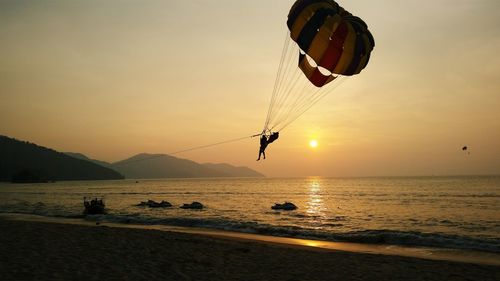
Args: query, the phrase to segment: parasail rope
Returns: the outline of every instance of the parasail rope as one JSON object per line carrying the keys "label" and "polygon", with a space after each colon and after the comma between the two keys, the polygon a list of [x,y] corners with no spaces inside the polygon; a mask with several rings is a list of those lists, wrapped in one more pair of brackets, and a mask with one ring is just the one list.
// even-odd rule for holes
{"label": "parasail rope", "polygon": [[222,141],[219,142],[206,145],[199,146],[193,147],[186,149],[181,150],[172,152],[171,153],[154,155],[153,156],[139,159],[133,160],[128,161],[117,164],[116,163],[117,166],[129,164],[133,163],[152,159],[162,157],[166,155],[173,155],[182,153],[195,150],[211,147],[238,141],[263,135],[260,133],[258,134],[252,135],[233,139]]}
{"label": "parasail rope", "polygon": [[308,105],[307,106],[303,106],[301,110],[298,110],[298,115],[292,118],[286,123],[281,127],[278,130],[278,132],[284,129],[285,128],[297,119],[324,97],[334,91],[335,89],[346,81],[347,80],[343,78],[346,76],[341,76],[339,81],[332,87],[326,91],[323,92],[317,95],[315,99]]}
{"label": "parasail rope", "polygon": [[285,74],[282,78],[279,84],[277,94],[276,92],[276,97],[272,105],[272,108],[270,113],[270,117],[267,125],[269,125],[275,117],[281,106],[283,99],[284,98],[282,93],[284,89],[290,86],[291,81],[296,73],[289,70],[290,66],[289,60],[293,57],[291,56],[287,60],[285,66]]}
{"label": "parasail rope", "polygon": [[302,52],[298,46],[290,39],[289,32],[287,31],[279,66],[271,100],[263,130],[263,134],[282,130],[302,115],[315,104],[325,96],[331,92],[341,84],[343,76],[336,78],[337,81],[332,81],[330,87],[316,87],[309,83],[308,79],[301,75],[300,67],[293,67],[296,63],[296,56],[297,52]]}
{"label": "parasail rope", "polygon": [[[294,53],[292,49],[285,58],[283,75],[280,77],[275,97],[270,106],[269,119],[265,126],[265,130],[266,129],[276,113],[276,110],[278,110],[284,95],[281,95],[283,89],[289,85],[291,78],[292,74],[289,70],[291,65],[294,58]],[[286,44],[293,47],[288,38]],[[288,37],[288,31],[287,34]],[[298,69],[293,69],[296,70]]]}
{"label": "parasail rope", "polygon": [[[296,68],[292,77],[291,81],[294,81],[287,87],[286,87],[277,106],[278,110],[279,109],[283,108],[286,104],[291,94],[295,93],[295,91],[294,90],[299,80],[300,74],[301,76],[300,71]],[[273,115],[273,118],[277,118],[284,113],[281,113],[284,111],[280,110],[279,110],[277,114]]]}
{"label": "parasail rope", "polygon": [[269,107],[265,124],[263,131],[265,130],[269,122],[270,115],[272,108],[273,103],[276,97],[276,94],[282,73],[283,63],[285,59],[288,49],[290,38],[287,31],[286,33],[280,61],[276,76],[273,90]]}
{"label": "parasail rope", "polygon": [[[309,93],[305,95],[297,95],[297,96],[291,105],[292,106],[288,106],[288,109],[287,109],[285,114],[281,114],[276,117],[276,122],[275,122],[273,127],[275,127],[280,123],[284,121],[298,104],[306,98],[310,93]],[[308,91],[307,87],[309,86],[308,83],[307,79],[301,79],[301,81],[302,87],[298,86],[301,90],[300,89],[299,93],[307,92],[306,91],[310,92],[310,88]],[[286,111],[281,111],[284,112]]]}
{"label": "parasail rope", "polygon": [[[280,119],[276,121],[273,127],[273,129],[277,127],[282,123],[289,119],[291,115],[295,113],[301,108],[305,105],[312,101],[318,94],[321,90],[324,90],[324,88],[314,88],[310,87],[310,88],[306,90],[309,81],[306,79],[302,79],[306,82],[304,87],[300,93],[299,91],[299,94],[295,103],[291,106],[290,107],[285,115]],[[306,91],[305,95],[303,92],[305,92]]]}
{"label": "parasail rope", "polygon": [[266,123],[265,126],[264,130],[266,129],[268,125],[272,118],[273,112],[283,84],[283,81],[287,79],[289,74],[289,61],[291,57],[290,54],[289,49],[292,44],[290,44],[290,37],[288,36],[288,32],[286,32],[286,36],[284,46],[284,50],[285,48],[284,54],[282,54],[283,60],[281,67],[280,74],[277,78],[276,91],[274,91],[274,97],[271,101],[268,112],[269,118]]}

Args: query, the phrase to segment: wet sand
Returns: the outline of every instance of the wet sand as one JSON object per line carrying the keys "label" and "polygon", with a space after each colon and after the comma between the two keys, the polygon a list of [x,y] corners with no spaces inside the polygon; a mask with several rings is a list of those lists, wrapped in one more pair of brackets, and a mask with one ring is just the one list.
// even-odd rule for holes
{"label": "wet sand", "polygon": [[88,225],[66,224],[36,221],[8,220],[1,218],[0,223],[0,280],[500,280],[500,266],[474,264],[470,263],[423,259],[410,257],[352,252],[241,239],[154,230]]}

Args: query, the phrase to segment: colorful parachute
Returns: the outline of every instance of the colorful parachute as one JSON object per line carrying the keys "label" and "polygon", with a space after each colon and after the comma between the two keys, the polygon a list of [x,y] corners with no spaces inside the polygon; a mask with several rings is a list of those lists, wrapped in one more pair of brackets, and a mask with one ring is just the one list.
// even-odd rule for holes
{"label": "colorful parachute", "polygon": [[[375,45],[374,40],[364,21],[346,11],[335,2],[330,0],[297,0],[289,12],[287,24],[290,31],[290,35],[304,53],[299,56],[299,67],[310,81],[315,85],[320,87],[330,82],[335,78],[334,74],[350,76],[359,73],[367,65],[371,52]],[[306,58],[306,54],[318,65],[313,67]],[[318,66],[329,71],[328,76],[320,72]]]}
{"label": "colorful parachute", "polygon": [[295,120],[313,105],[336,87],[324,86],[341,76],[350,76],[360,73],[367,65],[372,51],[375,45],[374,39],[363,20],[351,14],[341,7],[334,0],[297,0],[290,9],[287,22],[289,32],[286,37],[269,108],[263,132],[279,131]]}

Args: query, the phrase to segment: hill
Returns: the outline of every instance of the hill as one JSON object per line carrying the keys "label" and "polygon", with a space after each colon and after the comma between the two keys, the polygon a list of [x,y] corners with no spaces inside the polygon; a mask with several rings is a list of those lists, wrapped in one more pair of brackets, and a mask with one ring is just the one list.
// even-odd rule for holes
{"label": "hill", "polygon": [[141,153],[125,160],[111,164],[113,168],[123,174],[128,178],[189,178],[212,177],[263,177],[263,175],[246,167],[237,167],[227,164],[200,164],[193,161],[179,158],[163,154],[151,154]]}
{"label": "hill", "polygon": [[4,136],[0,136],[0,181],[27,182],[42,182],[54,180],[100,180],[123,179],[123,176],[110,168],[103,167],[85,160],[77,159],[60,152],[31,143],[14,139]]}
{"label": "hill", "polygon": [[92,159],[81,153],[68,152],[64,152],[64,154],[71,156],[71,157],[83,160],[88,161],[101,166],[104,167],[108,168],[113,169],[112,165],[109,163],[104,161],[93,159]]}

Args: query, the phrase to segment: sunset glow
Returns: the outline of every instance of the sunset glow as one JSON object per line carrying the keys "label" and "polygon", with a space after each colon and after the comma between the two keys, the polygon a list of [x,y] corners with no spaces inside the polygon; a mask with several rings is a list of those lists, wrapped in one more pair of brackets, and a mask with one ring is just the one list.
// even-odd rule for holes
{"label": "sunset glow", "polygon": [[0,0],[0,230],[0,280],[123,280],[177,279],[234,281],[255,280],[446,280],[497,281],[500,271],[500,45],[500,0],[380,0],[257,0],[251,1],[211,0]]}
{"label": "sunset glow", "polygon": [[312,148],[316,148],[318,145],[318,144],[317,140],[312,140],[309,142],[309,146]]}
{"label": "sunset glow", "polygon": [[[285,39],[296,45],[287,35],[287,16],[293,1],[179,1],[106,1],[100,2],[54,0],[50,5],[43,1],[1,1],[0,6],[0,62],[0,134],[63,151],[79,152],[91,158],[110,162],[119,161],[140,153],[171,153],[260,133],[266,119]],[[377,40],[367,67],[358,75],[342,77],[328,85],[328,93],[303,114],[300,108],[289,117],[301,115],[290,123],[286,123],[287,109],[270,116],[286,126],[266,151],[267,163],[255,161],[259,147],[258,137],[176,154],[177,157],[199,162],[224,163],[249,167],[272,177],[320,175],[333,176],[498,174],[500,165],[500,95],[500,56],[495,55],[500,49],[500,1],[437,1],[431,9],[420,1],[379,1],[358,0],[340,2],[365,21]],[[306,81],[291,82],[292,78],[304,78],[302,71],[296,67],[298,51],[283,59],[290,62],[289,77],[284,76],[283,95],[294,85],[301,90]],[[460,148],[466,144],[476,149],[465,162]],[[276,99],[276,105],[305,100],[290,96],[282,100]],[[313,160],[308,153],[315,147],[322,149]],[[311,143],[318,138],[322,145]]]}

